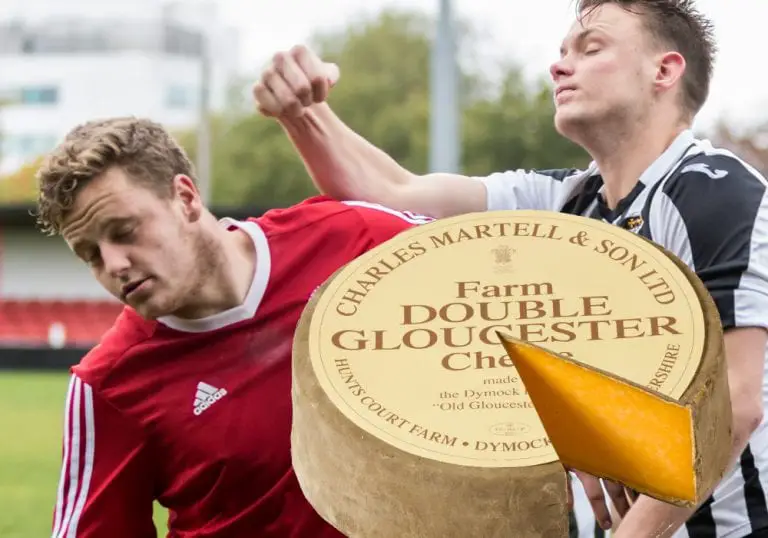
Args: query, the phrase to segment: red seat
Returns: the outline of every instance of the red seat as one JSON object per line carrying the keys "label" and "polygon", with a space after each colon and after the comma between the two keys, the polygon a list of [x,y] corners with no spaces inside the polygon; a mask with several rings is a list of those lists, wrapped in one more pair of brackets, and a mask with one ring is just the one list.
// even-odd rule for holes
{"label": "red seat", "polygon": [[89,347],[95,344],[110,327],[117,316],[121,311],[124,305],[111,301],[36,301],[0,300],[0,344],[11,345],[51,345],[73,347]]}

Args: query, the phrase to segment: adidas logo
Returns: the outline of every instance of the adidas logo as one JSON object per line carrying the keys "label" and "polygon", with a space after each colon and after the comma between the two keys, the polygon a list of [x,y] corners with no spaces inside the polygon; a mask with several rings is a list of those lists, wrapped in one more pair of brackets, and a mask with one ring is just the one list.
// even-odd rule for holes
{"label": "adidas logo", "polygon": [[219,389],[203,382],[199,382],[197,386],[197,390],[194,403],[194,413],[197,417],[222,398],[227,395],[226,389]]}

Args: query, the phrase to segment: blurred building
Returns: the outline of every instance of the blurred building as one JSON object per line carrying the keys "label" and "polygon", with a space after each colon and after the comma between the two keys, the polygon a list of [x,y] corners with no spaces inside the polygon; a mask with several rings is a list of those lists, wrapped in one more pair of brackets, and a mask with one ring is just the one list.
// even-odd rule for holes
{"label": "blurred building", "polygon": [[215,0],[167,2],[160,0],[135,0],[117,3],[71,0],[64,2],[48,0],[3,0],[0,15],[0,174],[10,172],[49,149],[74,125],[91,118],[127,114],[150,117],[172,128],[194,127],[199,116],[204,50],[207,42],[210,61],[209,91],[212,108],[223,106],[236,73],[239,47],[237,32],[219,22]]}

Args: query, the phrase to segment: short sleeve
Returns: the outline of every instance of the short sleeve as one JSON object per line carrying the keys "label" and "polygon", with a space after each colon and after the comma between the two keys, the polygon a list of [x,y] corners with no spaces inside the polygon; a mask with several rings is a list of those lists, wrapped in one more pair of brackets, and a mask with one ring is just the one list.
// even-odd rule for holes
{"label": "short sleeve", "polygon": [[651,238],[671,251],[692,268],[705,285],[717,305],[724,329],[749,326],[768,327],[768,191],[765,180],[758,172],[734,157],[726,155],[705,155],[685,164],[681,173],[663,187],[652,201],[649,215]]}
{"label": "short sleeve", "polygon": [[559,210],[583,178],[591,174],[592,169],[585,170],[569,169],[537,170],[511,170],[473,178],[485,184],[487,200],[487,210],[550,210],[555,211]]}

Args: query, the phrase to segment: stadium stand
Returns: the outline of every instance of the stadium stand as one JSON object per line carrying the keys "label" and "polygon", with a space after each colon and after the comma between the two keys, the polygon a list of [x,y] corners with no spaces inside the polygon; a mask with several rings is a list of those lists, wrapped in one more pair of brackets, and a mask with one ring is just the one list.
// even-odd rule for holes
{"label": "stadium stand", "polygon": [[110,326],[122,308],[121,303],[102,301],[34,301],[0,300],[0,342],[5,345],[24,347],[35,346],[47,346],[58,348],[67,346],[82,347],[89,347],[95,344]]}

